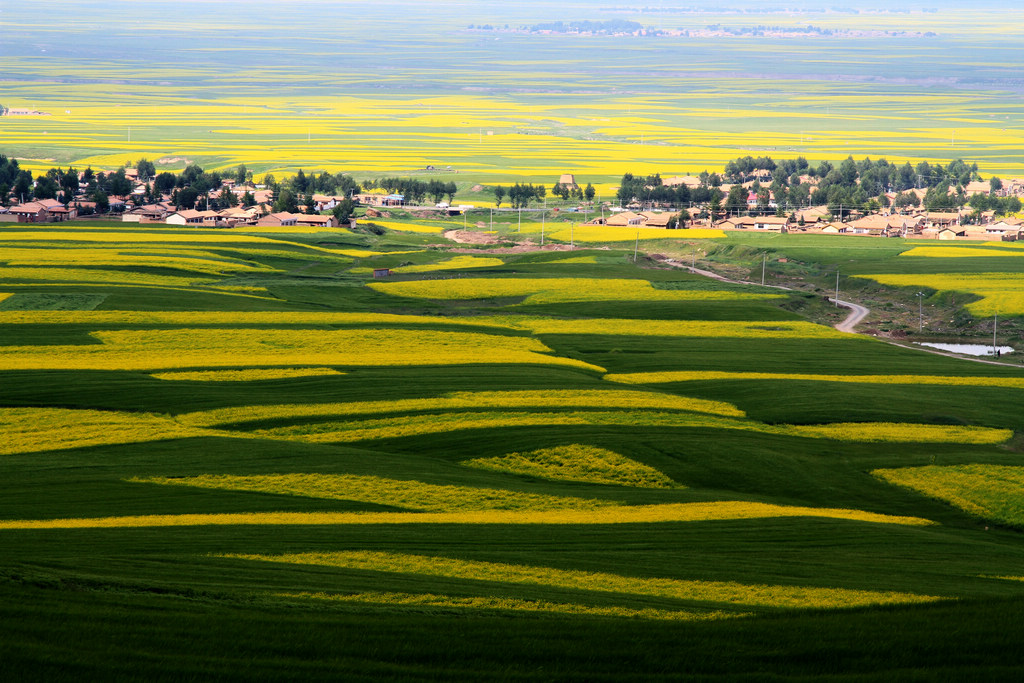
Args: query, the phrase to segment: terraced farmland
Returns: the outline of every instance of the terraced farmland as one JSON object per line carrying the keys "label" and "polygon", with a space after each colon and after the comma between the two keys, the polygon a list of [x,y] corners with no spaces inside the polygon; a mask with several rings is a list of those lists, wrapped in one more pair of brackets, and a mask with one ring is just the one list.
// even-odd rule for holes
{"label": "terraced farmland", "polygon": [[[467,257],[423,248],[417,233],[307,235],[97,226],[71,230],[0,229],[0,458],[0,586],[4,661],[12,674],[66,671],[107,678],[131,670],[154,675],[187,648],[189,670],[206,679],[277,678],[301,668],[308,679],[335,677],[431,679],[740,676],[765,671],[825,678],[851,669],[880,679],[908,666],[939,676],[968,668],[995,676],[1021,664],[1016,611],[1023,602],[1018,496],[1021,370],[934,356],[816,325],[787,311],[804,294],[713,283],[675,269],[636,267],[631,250]],[[391,282],[374,282],[368,271],[399,257],[415,262]],[[87,654],[111,639],[135,643],[115,659]],[[767,651],[802,651],[815,656],[763,664]]]}

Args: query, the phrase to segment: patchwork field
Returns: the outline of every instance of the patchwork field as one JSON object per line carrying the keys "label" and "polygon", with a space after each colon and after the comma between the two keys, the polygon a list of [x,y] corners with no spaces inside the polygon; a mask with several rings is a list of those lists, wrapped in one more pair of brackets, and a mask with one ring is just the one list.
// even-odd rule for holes
{"label": "patchwork field", "polygon": [[[964,669],[994,677],[1023,664],[1018,621],[1024,593],[1019,577],[1024,554],[1019,527],[1021,369],[935,356],[809,322],[791,311],[814,295],[708,281],[677,269],[639,267],[630,249],[469,256],[427,249],[415,231],[375,236],[95,227],[49,231],[0,228],[0,555],[0,608],[4,664],[14,676],[72,670],[86,677],[115,677],[128,669],[155,674],[195,636],[186,666],[200,679],[280,678],[276,670],[326,680],[345,666],[354,679],[623,678],[741,676],[765,670],[827,679],[851,668],[878,680],[910,667],[940,678]],[[866,269],[934,261],[898,255],[903,248],[843,257]],[[816,662],[764,664],[777,651],[813,653]],[[88,655],[109,639],[134,644],[115,658]],[[397,266],[392,281],[374,281],[369,271],[383,263]],[[825,243],[796,237],[791,247],[806,256]]]}
{"label": "patchwork field", "polygon": [[[353,172],[362,178],[433,169],[465,191],[475,183],[530,179],[552,185],[564,171],[596,185],[605,198],[624,171],[678,175],[720,170],[727,161],[746,154],[801,155],[811,160],[885,156],[889,161],[972,159],[987,173],[1020,174],[1024,119],[1015,78],[1021,27],[991,8],[946,4],[904,12],[788,11],[737,13],[731,8],[656,12],[635,7],[597,8],[585,2],[468,5],[404,3],[400,6],[318,2],[254,5],[245,29],[223,20],[218,8],[193,1],[177,21],[167,22],[168,3],[109,2],[109,12],[131,12],[132,24],[95,24],[63,0],[48,4],[63,21],[42,21],[29,5],[7,7],[5,25],[10,48],[0,59],[6,81],[3,106],[43,110],[48,116],[6,117],[0,153],[20,158],[35,173],[56,165],[112,169],[141,156],[174,171],[193,161],[210,170],[246,166],[258,174],[309,169]],[[634,20],[648,28],[683,34],[662,36],[538,35],[514,30],[543,20],[570,20],[586,18]],[[762,30],[766,24],[803,31],[810,25],[826,31],[856,31],[856,35],[800,35],[784,38]],[[689,33],[717,26],[723,31],[712,37]],[[762,28],[744,37],[725,30]]]}

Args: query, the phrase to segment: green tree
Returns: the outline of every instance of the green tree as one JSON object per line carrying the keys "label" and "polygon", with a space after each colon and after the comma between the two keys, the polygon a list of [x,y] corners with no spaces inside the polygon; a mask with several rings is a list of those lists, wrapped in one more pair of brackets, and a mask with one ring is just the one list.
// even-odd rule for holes
{"label": "green tree", "polygon": [[458,190],[456,183],[452,182],[448,182],[445,187],[445,193],[450,204],[453,201],[454,197]]}
{"label": "green tree", "polygon": [[345,199],[337,204],[332,211],[332,213],[336,219],[340,227],[348,224],[354,214],[356,206],[355,202],[349,199]]}
{"label": "green tree", "polygon": [[500,206],[506,195],[506,188],[500,185],[494,187],[493,193],[494,192],[496,207],[500,207]]}
{"label": "green tree", "polygon": [[95,211],[100,214],[108,212],[110,207],[108,195],[102,190],[97,189],[92,196],[92,201],[94,201],[96,205]]}
{"label": "green tree", "polygon": [[584,194],[586,201],[591,202],[593,201],[596,194],[596,191],[592,184],[588,183],[584,191]]}
{"label": "green tree", "polygon": [[141,158],[136,164],[137,175],[139,180],[144,182],[153,178],[156,174],[156,170],[154,164],[145,158]]}
{"label": "green tree", "polygon": [[237,168],[235,172],[234,178],[237,184],[242,184],[246,182],[251,176],[248,171],[244,164],[240,164]]}
{"label": "green tree", "polygon": [[295,193],[289,188],[282,188],[278,197],[273,204],[273,212],[278,213],[284,212],[293,213],[300,213],[297,199]]}

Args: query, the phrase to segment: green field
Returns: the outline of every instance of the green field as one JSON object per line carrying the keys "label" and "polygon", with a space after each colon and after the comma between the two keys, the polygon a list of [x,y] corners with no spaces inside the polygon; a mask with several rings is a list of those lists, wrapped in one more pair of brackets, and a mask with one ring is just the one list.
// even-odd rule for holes
{"label": "green field", "polygon": [[[649,680],[653,679],[974,680],[1015,678],[1024,664],[1021,521],[1013,482],[1020,481],[1022,370],[937,356],[811,323],[792,311],[813,311],[818,294],[719,283],[633,257],[633,248],[462,255],[437,247],[438,235],[287,234],[82,224],[70,229],[0,228],[0,419],[6,436],[0,447],[0,657],[11,680],[102,679],[307,680]],[[644,246],[749,268],[763,249],[827,273],[838,262],[853,273],[903,272],[949,260],[902,256],[912,243],[838,237],[734,236],[694,242],[658,239]],[[376,284],[368,271],[379,264],[406,268]]]}

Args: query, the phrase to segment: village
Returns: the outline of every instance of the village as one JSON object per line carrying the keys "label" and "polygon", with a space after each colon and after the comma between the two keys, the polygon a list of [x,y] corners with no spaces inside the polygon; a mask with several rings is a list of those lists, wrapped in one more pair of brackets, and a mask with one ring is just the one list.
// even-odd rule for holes
{"label": "village", "polygon": [[[581,215],[579,223],[629,229],[686,229],[692,227],[784,233],[813,233],[858,236],[916,238],[944,240],[991,240],[1014,241],[1024,238],[1024,220],[1013,215],[999,216],[995,210],[977,211],[966,204],[954,211],[934,211],[912,206],[893,208],[900,193],[886,192],[887,205],[868,210],[852,209],[840,212],[841,219],[826,205],[797,207],[779,204],[764,184],[772,181],[771,173],[762,171],[752,180],[740,184],[746,197],[745,206],[713,206],[714,202],[693,203],[681,210],[670,203],[631,201],[623,207],[607,202],[586,201],[573,173],[562,173],[554,187],[570,196],[569,206],[550,204],[526,210]],[[171,193],[156,197],[150,182],[139,177],[137,168],[124,168],[124,175],[131,184],[131,193],[108,197],[107,213],[126,223],[160,224],[214,228],[302,226],[327,230],[358,225],[355,216],[341,220],[334,209],[347,200],[365,208],[364,217],[372,219],[386,209],[402,209],[439,218],[461,215],[475,209],[474,205],[441,203],[422,205],[407,202],[405,195],[380,189],[343,195],[312,193],[308,197],[304,212],[274,211],[275,191],[261,184],[227,178],[198,198],[196,205],[216,206],[229,203],[227,208],[177,208]],[[47,198],[0,206],[0,223],[55,223],[95,216],[102,211],[83,191],[70,202]],[[996,193],[1001,197],[1024,197],[1024,179],[1001,181],[998,191],[989,182],[971,181],[962,188],[965,198]],[[660,181],[667,188],[707,189],[707,178],[687,175],[668,177]],[[915,188],[906,191],[920,206],[927,190]],[[715,188],[724,195],[734,187],[723,183]],[[816,179],[801,175],[801,181],[812,183]],[[489,211],[513,211],[517,208],[493,209]]]}

